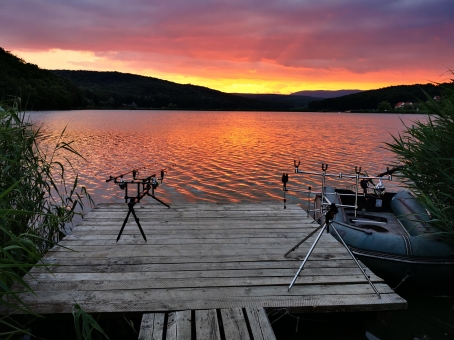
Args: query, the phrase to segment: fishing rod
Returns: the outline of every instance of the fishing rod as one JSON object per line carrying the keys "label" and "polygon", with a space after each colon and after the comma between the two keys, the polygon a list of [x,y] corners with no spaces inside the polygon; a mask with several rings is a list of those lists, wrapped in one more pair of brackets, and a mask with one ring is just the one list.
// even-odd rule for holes
{"label": "fishing rod", "polygon": [[[355,202],[352,208],[354,208],[354,214],[356,218],[358,206],[358,200],[359,188],[363,189],[364,196],[367,197],[369,188],[373,189],[376,195],[383,195],[385,191],[385,188],[381,180],[388,180],[392,181],[392,174],[397,171],[402,170],[402,166],[395,167],[386,171],[375,176],[361,175],[361,167],[355,166],[355,175],[344,174],[341,172],[337,174],[333,173],[327,173],[328,168],[328,164],[322,163],[322,172],[304,171],[299,169],[301,162],[300,160],[294,160],[294,170],[295,174],[302,174],[314,176],[321,176],[321,190],[318,192],[314,192],[310,186],[307,190],[299,188],[288,188],[289,177],[287,173],[284,173],[282,177],[284,196],[284,209],[286,209],[286,192],[292,192],[307,193],[308,195],[307,199],[309,200],[310,195],[317,194],[321,196],[321,202],[325,202],[325,197],[330,194],[325,192],[326,184],[326,178],[331,177],[342,179],[355,179],[354,189],[355,187],[354,193],[350,194],[339,194],[337,195],[354,196],[355,198]],[[378,178],[379,183],[372,188],[369,187],[369,183],[375,184],[371,181]],[[323,203],[319,209],[321,214],[323,214]],[[308,215],[310,209],[308,207]]]}
{"label": "fishing rod", "polygon": [[[113,180],[116,181],[118,178],[122,178],[127,175],[132,173],[132,174],[134,181],[139,173],[139,170],[141,170],[149,168],[153,166],[155,166],[159,163],[152,163],[126,172],[115,176],[109,176],[109,178],[105,181],[108,182],[109,182]],[[172,166],[162,168],[161,171],[161,176],[163,179],[162,171],[167,172],[167,171],[172,169],[174,165],[170,165]]]}
{"label": "fishing rod", "polygon": [[403,166],[396,166],[391,169],[390,170],[388,166],[386,171],[377,175],[378,177],[382,177],[386,175],[390,176],[391,179],[394,172],[402,170],[405,167]]}

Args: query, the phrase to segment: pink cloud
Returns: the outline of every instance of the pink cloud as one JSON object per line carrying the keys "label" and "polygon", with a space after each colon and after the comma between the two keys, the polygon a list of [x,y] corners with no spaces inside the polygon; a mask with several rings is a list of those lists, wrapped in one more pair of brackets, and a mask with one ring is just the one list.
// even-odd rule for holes
{"label": "pink cloud", "polygon": [[8,50],[45,50],[54,49],[90,51],[107,60],[117,61],[137,70],[157,70],[164,72],[214,78],[246,76],[253,80],[267,79],[273,77],[304,77],[337,72],[337,76],[372,75],[377,76],[378,72],[403,74],[401,82],[416,70],[424,77],[431,73],[436,74],[453,63],[454,49],[454,25],[452,21],[454,6],[452,0],[415,1],[401,0],[353,0],[345,1],[321,0],[314,2],[257,0],[251,1],[208,1],[203,0],[154,2],[140,1],[97,1],[18,0],[2,3],[0,13],[0,45]]}

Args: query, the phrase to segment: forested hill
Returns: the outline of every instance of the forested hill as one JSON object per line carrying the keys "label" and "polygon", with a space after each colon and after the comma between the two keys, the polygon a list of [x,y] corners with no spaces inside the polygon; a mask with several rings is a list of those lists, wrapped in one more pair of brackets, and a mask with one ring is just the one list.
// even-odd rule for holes
{"label": "forested hill", "polygon": [[253,98],[225,93],[200,86],[179,84],[154,78],[116,72],[73,71],[59,70],[52,71],[41,69],[36,65],[26,62],[0,47],[0,101],[21,97],[22,109],[31,110],[52,110],[78,108],[128,108],[132,107],[145,108],[185,109],[206,110],[267,110],[280,111],[297,110],[303,108],[297,101],[282,100],[282,98]]}
{"label": "forested hill", "polygon": [[436,96],[443,96],[444,88],[442,87],[454,85],[451,83],[438,85],[431,84],[415,85],[405,85],[393,86],[375,90],[370,90],[335,98],[330,98],[311,102],[307,105],[309,110],[318,111],[346,111],[350,110],[360,111],[377,110],[381,102],[388,102],[393,109],[398,102],[409,102],[416,103],[427,100],[425,92],[432,98]]}
{"label": "forested hill", "polygon": [[46,70],[41,69],[37,66],[26,62],[0,47],[0,100],[4,101],[20,96],[22,109],[33,110],[64,109],[68,109],[74,107],[81,107],[83,104],[83,95],[81,90],[76,86],[66,79],[57,76]]}
{"label": "forested hill", "polygon": [[179,109],[212,110],[290,110],[294,105],[290,103],[268,101],[229,94],[199,86],[179,84],[155,78],[116,72],[77,71],[59,70],[52,70],[54,74],[69,80],[81,88],[84,94],[87,106],[93,106],[128,107],[133,103],[139,107]]}
{"label": "forested hill", "polygon": [[454,86],[454,83],[438,86],[433,84],[393,86],[376,90],[364,91],[339,97],[319,100],[311,96],[259,94],[229,94],[199,86],[179,84],[155,78],[116,72],[100,72],[92,71],[44,70],[17,57],[0,47],[0,102],[19,96],[22,100],[22,109],[31,110],[56,110],[76,108],[137,108],[208,110],[235,110],[300,111],[304,110],[321,111],[377,110],[385,102],[390,110],[399,102],[416,102],[426,100],[424,90],[430,97],[443,96],[443,86]]}

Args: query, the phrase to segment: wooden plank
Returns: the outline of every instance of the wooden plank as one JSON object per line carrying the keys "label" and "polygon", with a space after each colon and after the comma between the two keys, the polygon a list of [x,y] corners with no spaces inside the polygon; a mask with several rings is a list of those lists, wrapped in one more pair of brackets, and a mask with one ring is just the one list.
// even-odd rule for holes
{"label": "wooden plank", "polygon": [[[168,295],[150,300],[144,300],[133,295],[119,301],[114,300],[111,296],[103,298],[94,293],[92,298],[87,298],[81,304],[84,310],[89,313],[132,312],[142,312],[146,310],[160,311],[164,312],[169,310],[230,308],[235,307],[242,308],[246,306],[259,306],[269,308],[288,308],[293,312],[307,313],[326,312],[380,311],[403,309],[407,308],[406,301],[394,293],[381,295],[381,299],[378,299],[376,294],[353,293],[348,295],[318,295],[298,296],[288,295],[259,297],[255,296],[249,297],[245,296],[225,298],[219,295],[215,298],[211,297],[199,297],[195,299],[189,299],[191,289],[185,296],[187,298],[174,298]],[[71,298],[74,292],[69,292],[52,301],[47,296],[43,298],[39,292],[37,298],[26,302],[31,309],[42,314],[71,313],[74,302]],[[117,294],[116,299],[122,296]]]}
{"label": "wooden plank", "polygon": [[168,316],[167,328],[166,335],[166,340],[186,340],[191,339],[191,310],[186,310],[184,311],[170,312]]}
{"label": "wooden plank", "polygon": [[[201,270],[207,271],[222,270],[247,270],[258,269],[269,270],[292,269],[296,272],[296,266],[294,262],[283,259],[280,261],[276,260],[272,261],[236,261],[233,259],[229,262],[190,262],[182,263],[175,261],[167,263],[155,263],[150,259],[149,263],[131,265],[111,263],[97,264],[92,261],[73,263],[75,261],[67,261],[63,263],[56,264],[50,267],[34,267],[29,273],[35,275],[38,273],[99,273],[150,272],[155,273],[166,272],[170,270],[181,273],[188,271]],[[342,268],[348,270],[358,267],[351,259],[323,261],[310,259],[305,265],[302,275],[305,275],[310,268],[315,268],[321,271],[325,271],[332,268]]]}
{"label": "wooden plank", "polygon": [[217,316],[217,313],[215,309],[208,310],[195,310],[196,334],[196,340],[221,340],[221,338]]}
{"label": "wooden plank", "polygon": [[[274,244],[275,247],[285,248],[286,247],[290,248],[299,241],[293,237],[281,236],[277,242],[276,237],[253,237],[241,236],[225,238],[221,236],[207,238],[203,237],[198,237],[194,233],[191,237],[175,238],[167,236],[167,238],[152,236],[147,237],[147,246],[156,245],[197,245],[202,244],[211,245],[216,244],[255,245],[261,245],[270,246]],[[139,238],[122,237],[120,242],[116,243],[116,239],[112,236],[108,238],[102,238],[94,237],[89,240],[64,240],[64,245],[69,248],[74,249],[75,247],[88,246],[97,246],[118,244],[119,245],[136,245]],[[305,243],[311,245],[315,239],[311,237]],[[327,239],[322,243],[332,243],[336,242],[335,240]]]}
{"label": "wooden plank", "polygon": [[[223,239],[258,238],[262,239],[269,238],[273,239],[277,238],[294,239],[296,244],[299,240],[304,238],[309,232],[291,231],[281,231],[271,230],[264,233],[261,231],[252,231],[241,228],[234,235],[230,232],[221,232],[223,231],[214,232],[209,229],[205,230],[191,231],[184,229],[177,231],[162,230],[159,233],[153,232],[153,239],[169,240],[170,239],[201,239],[205,240],[214,239]],[[106,229],[106,233],[101,233],[98,227],[96,234],[92,233],[74,233],[69,235],[64,238],[64,242],[82,241],[111,240],[112,235],[118,235],[118,230]],[[137,241],[139,238],[139,234],[127,234],[122,235],[122,239],[129,241]]]}
{"label": "wooden plank", "polygon": [[[98,280],[60,281],[39,280],[39,284],[32,280],[28,282],[30,287],[41,292],[54,291],[70,291],[80,289],[80,290],[91,291],[130,290],[168,289],[197,288],[228,287],[234,287],[238,289],[245,286],[278,286],[287,287],[290,282],[292,277],[275,277],[271,278],[265,277],[260,278],[250,277],[244,278],[199,278],[177,279],[171,278],[151,280],[150,279],[138,280],[123,280],[119,281],[113,280],[106,281]],[[299,277],[297,281],[298,285],[344,285],[362,283],[366,283],[364,276],[360,275],[342,276],[323,277],[311,276]],[[373,282],[377,283],[378,280]]]}
{"label": "wooden plank", "polygon": [[[239,230],[253,231],[262,230],[271,230],[288,231],[313,230],[318,226],[313,224],[307,226],[295,223],[282,223],[282,219],[276,218],[276,222],[269,219],[261,220],[253,219],[249,220],[239,219],[240,220],[227,219],[222,222],[216,221],[201,221],[193,220],[186,222],[180,221],[180,223],[165,223],[150,219],[150,221],[142,217],[140,219],[141,227],[157,231],[173,231],[194,230],[202,232],[208,230],[220,230],[224,231]],[[107,224],[105,219],[99,219],[99,223],[92,220],[90,224],[81,225],[73,229],[73,233],[79,233],[81,229],[95,233],[107,230],[118,233],[123,223],[122,219],[114,219]],[[137,225],[132,221],[125,224],[125,230],[138,230]]]}
{"label": "wooden plank", "polygon": [[[164,245],[150,246],[146,244],[137,244],[131,247],[121,247],[120,239],[119,245],[105,246],[87,246],[73,247],[70,249],[58,247],[52,249],[48,252],[49,256],[58,256],[57,253],[64,253],[62,256],[79,257],[108,257],[116,254],[120,254],[124,257],[134,257],[147,255],[160,256],[168,256],[172,254],[176,256],[210,256],[215,254],[220,255],[258,255],[266,251],[267,254],[283,255],[284,248],[273,248],[266,244],[250,245],[245,245],[241,244],[234,247],[230,245],[224,245],[202,244],[196,247],[169,247]],[[347,252],[344,248],[325,246],[322,243],[313,250],[313,254],[337,254]],[[293,253],[305,256],[311,247],[305,245],[300,247]]]}
{"label": "wooden plank", "polygon": [[138,340],[162,340],[163,338],[164,327],[165,313],[147,313],[143,314],[140,328],[139,336]]}
{"label": "wooden plank", "polygon": [[[279,241],[271,238],[247,238],[225,239],[221,238],[205,239],[196,238],[188,239],[166,240],[153,238],[148,235],[146,244],[142,244],[150,248],[154,246],[185,245],[197,247],[202,246],[206,247],[216,245],[228,247],[228,245],[234,245],[240,247],[260,248],[274,247],[282,250],[292,247],[296,241],[290,240],[283,238]],[[67,241],[60,243],[69,249],[60,248],[61,251],[69,251],[73,250],[78,251],[91,251],[103,246],[111,246],[115,245],[118,249],[121,246],[134,246],[138,245],[138,240],[129,240],[121,239],[117,244],[114,237],[109,238],[111,239],[101,240],[74,241],[70,242]],[[328,243],[334,243],[331,241],[320,242],[320,247],[322,248],[326,247]],[[314,239],[310,238],[307,243],[309,246],[313,243]],[[301,249],[306,249],[308,248],[302,245]]]}
{"label": "wooden plank", "polygon": [[222,323],[224,328],[224,332],[226,340],[249,340],[250,338],[247,327],[246,322],[244,318],[243,312],[241,308],[229,308],[227,309],[221,309]]}
{"label": "wooden plank", "polygon": [[246,307],[245,309],[246,313],[254,340],[276,340],[276,338],[268,318],[263,307]]}
{"label": "wooden plank", "polygon": [[[167,271],[156,272],[147,270],[138,272],[125,270],[121,272],[115,272],[104,273],[96,272],[90,273],[80,272],[76,273],[72,272],[58,273],[53,272],[49,273],[31,273],[25,277],[28,282],[45,280],[50,282],[82,280],[87,281],[114,281],[129,280],[133,281],[140,280],[179,279],[196,278],[200,279],[204,278],[208,279],[213,278],[246,278],[250,279],[257,278],[291,278],[295,275],[299,263],[290,268],[248,269],[244,268],[240,269],[229,269],[223,270],[219,269],[207,270],[203,268],[200,270],[190,270],[178,271],[168,265]],[[305,277],[324,277],[328,280],[334,280],[334,277],[350,277],[362,275],[359,267],[343,268],[320,268],[308,267],[301,271],[299,277],[303,279]],[[381,279],[371,273],[371,279],[381,281]],[[351,280],[357,281],[356,278]]]}
{"label": "wooden plank", "polygon": [[[68,264],[84,266],[95,265],[110,265],[114,264],[119,265],[124,265],[147,264],[152,263],[156,264],[193,263],[215,263],[244,262],[263,261],[278,262],[278,263],[287,261],[294,264],[297,261],[302,261],[306,254],[296,254],[293,252],[285,259],[282,254],[269,254],[263,253],[256,255],[247,254],[247,255],[238,254],[226,255],[211,254],[210,256],[186,256],[182,257],[177,254],[173,256],[153,256],[146,254],[132,258],[127,256],[122,256],[120,252],[113,254],[108,257],[72,257],[72,252],[62,253],[64,257],[53,256],[58,254],[48,254],[43,260],[44,264],[55,265],[63,265]],[[313,260],[317,267],[321,261],[326,262],[330,262],[338,260],[347,260],[352,261],[351,256],[345,252],[340,254],[315,253],[311,254],[310,260],[307,265],[310,266]]]}

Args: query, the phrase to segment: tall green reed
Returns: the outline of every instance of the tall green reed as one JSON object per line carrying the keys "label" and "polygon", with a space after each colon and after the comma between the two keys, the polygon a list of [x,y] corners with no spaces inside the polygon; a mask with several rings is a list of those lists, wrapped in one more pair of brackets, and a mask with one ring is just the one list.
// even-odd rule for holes
{"label": "tall green reed", "polygon": [[[28,120],[26,115],[18,110],[20,99],[0,104],[0,274],[0,306],[32,315],[34,314],[20,298],[19,292],[32,292],[31,288],[22,277],[34,266],[39,265],[43,254],[65,235],[65,227],[75,216],[83,212],[85,204],[93,205],[92,199],[83,186],[79,188],[77,175],[71,183],[66,180],[67,170],[72,165],[65,156],[69,153],[79,155],[70,142],[64,140],[64,131],[57,137],[51,149],[42,147],[50,142],[40,128]],[[21,326],[8,315],[2,314],[0,318],[1,329],[0,338],[11,336],[22,331]]]}
{"label": "tall green reed", "polygon": [[446,87],[444,95],[440,102],[426,95],[427,101],[422,104],[423,108],[430,112],[424,121],[416,121],[410,126],[406,126],[403,133],[393,137],[393,142],[387,144],[387,148],[397,155],[397,165],[403,165],[402,174],[405,179],[404,184],[411,190],[432,216],[431,223],[436,232],[430,236],[454,242],[454,91],[452,87]]}

